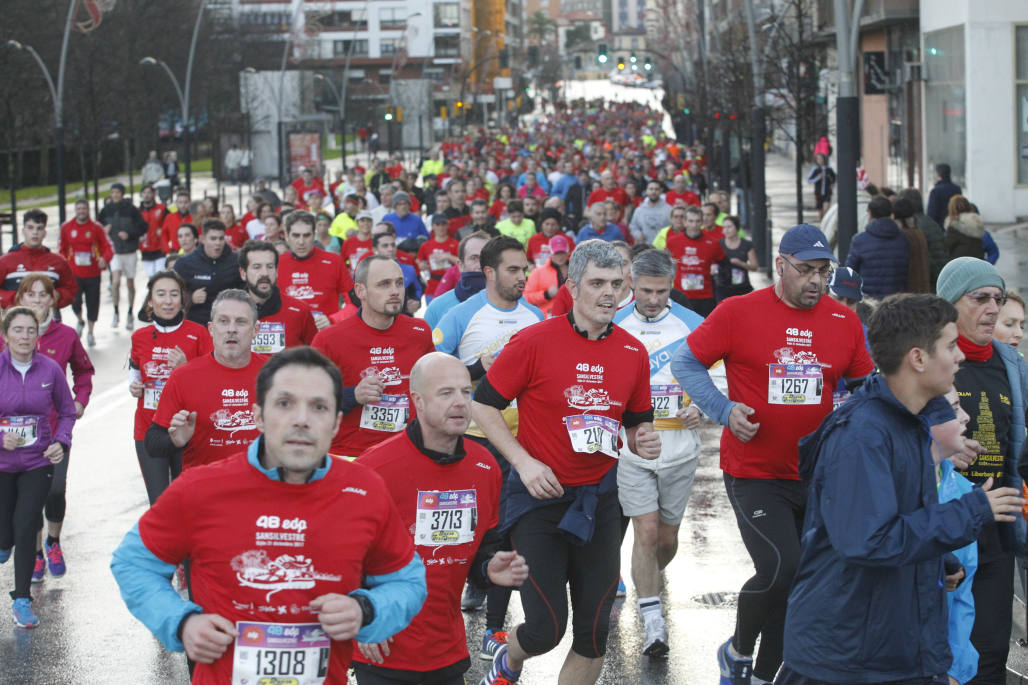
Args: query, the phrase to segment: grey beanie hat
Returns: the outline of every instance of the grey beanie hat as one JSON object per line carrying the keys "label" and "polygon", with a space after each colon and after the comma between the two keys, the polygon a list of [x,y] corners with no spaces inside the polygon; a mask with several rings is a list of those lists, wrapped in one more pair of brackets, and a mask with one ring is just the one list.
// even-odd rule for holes
{"label": "grey beanie hat", "polygon": [[978,258],[965,256],[954,259],[947,263],[939,274],[937,282],[937,295],[954,304],[965,294],[979,288],[989,286],[996,287],[1005,292],[1005,281],[993,265],[986,261]]}

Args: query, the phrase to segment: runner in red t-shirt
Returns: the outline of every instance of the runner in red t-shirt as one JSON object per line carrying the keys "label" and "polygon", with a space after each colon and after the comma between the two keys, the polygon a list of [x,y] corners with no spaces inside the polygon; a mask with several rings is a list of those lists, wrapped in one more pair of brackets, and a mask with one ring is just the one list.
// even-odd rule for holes
{"label": "runner in red t-shirt", "polygon": [[353,281],[340,256],[314,246],[315,234],[315,220],[313,215],[304,211],[295,211],[287,215],[285,222],[286,240],[291,250],[280,257],[278,268],[278,285],[284,295],[300,300],[312,308],[319,330],[329,325],[329,317],[343,307],[353,287]]}
{"label": "runner in red t-shirt", "polygon": [[251,347],[252,352],[263,354],[274,354],[287,348],[302,345],[310,345],[319,330],[309,307],[300,301],[281,294],[277,284],[277,266],[279,255],[272,243],[265,241],[249,241],[238,254],[240,273],[246,290],[258,308],[258,326]]}
{"label": "runner in red t-shirt", "polygon": [[674,177],[672,190],[668,191],[665,195],[665,200],[672,208],[680,203],[689,206],[694,206],[699,207],[701,203],[699,196],[694,192],[688,189],[686,179],[684,175],[680,174]]}
{"label": "runner in red t-shirt", "polygon": [[315,177],[312,170],[306,166],[300,167],[300,177],[294,179],[291,185],[296,190],[298,203],[302,203],[303,207],[306,208],[305,196],[308,191],[318,189],[324,197],[325,189],[322,179]]}
{"label": "runner in red t-shirt", "polygon": [[386,483],[403,523],[413,533],[415,548],[425,561],[429,597],[419,613],[407,628],[394,637],[386,657],[378,645],[359,645],[362,654],[355,655],[357,681],[384,679],[393,683],[398,671],[418,674],[420,683],[458,681],[470,664],[461,606],[461,591],[465,581],[480,585],[520,586],[529,573],[523,557],[512,551],[499,551],[500,537],[496,531],[501,483],[500,469],[488,449],[462,435],[470,424],[472,383],[465,365],[455,357],[437,352],[422,357],[411,371],[411,397],[419,415],[399,434],[366,451],[357,462],[377,472]]}
{"label": "runner in red t-shirt", "polygon": [[587,201],[587,206],[591,206],[597,202],[612,200],[622,207],[628,205],[628,197],[623,188],[616,185],[613,173],[608,169],[601,174],[601,186],[593,190],[590,194]]}
{"label": "runner in red t-shirt", "polygon": [[686,210],[685,231],[681,233],[669,231],[667,238],[667,248],[677,264],[677,271],[675,287],[684,293],[688,299],[688,307],[705,318],[714,310],[716,302],[714,297],[712,267],[720,263],[725,257],[724,250],[718,241],[703,233],[701,226],[701,212],[699,208],[688,206]]}
{"label": "runner in red t-shirt", "polygon": [[318,333],[312,345],[332,360],[340,369],[346,391],[343,405],[344,417],[332,446],[332,455],[356,458],[370,447],[405,429],[411,413],[408,385],[410,369],[421,356],[434,350],[430,330],[423,320],[400,315],[404,305],[404,277],[396,261],[372,254],[358,264],[355,290],[361,302],[360,314],[335,324]]}
{"label": "runner in red t-shirt", "polygon": [[141,198],[139,210],[148,227],[147,233],[139,239],[140,257],[147,279],[155,273],[165,268],[165,258],[166,246],[162,238],[167,211],[164,204],[156,202],[154,188],[150,185],[145,185],[141,190]]}
{"label": "runner in red t-shirt", "polygon": [[[781,665],[786,601],[800,555],[800,533],[806,502],[806,486],[798,475],[798,441],[815,430],[833,408],[833,394],[845,379],[861,379],[875,369],[866,350],[861,322],[854,312],[824,295],[835,258],[822,231],[808,224],[792,227],[783,236],[775,266],[780,280],[772,287],[724,300],[677,351],[671,369],[687,394],[706,414],[727,427],[721,438],[721,465],[729,498],[735,512],[744,543],[757,571],[740,592],[735,635],[718,652],[723,669],[753,671],[753,675],[771,681]],[[723,359],[727,370],[728,399],[715,390],[706,368]],[[762,650],[754,665],[751,657],[759,635]]]}
{"label": "runner in red t-shirt", "polygon": [[373,253],[372,238],[373,215],[367,211],[360,211],[355,218],[358,228],[358,233],[345,239],[340,250],[340,255],[346,262],[347,267],[352,275],[363,256]]}
{"label": "runner in red t-shirt", "polygon": [[[650,402],[649,359],[645,348],[630,334],[611,323],[617,308],[617,294],[626,278],[627,265],[615,246],[603,241],[583,241],[571,256],[568,281],[575,305],[569,315],[540,322],[513,335],[475,392],[474,418],[494,447],[513,465],[506,513],[513,545],[531,567],[529,581],[520,590],[526,621],[509,634],[508,644],[498,650],[484,684],[516,681],[526,658],[553,650],[563,633],[567,619],[567,586],[570,581],[576,630],[565,668],[573,668],[579,682],[594,682],[602,668],[611,608],[618,582],[621,536],[621,511],[618,504],[615,465],[623,434],[633,452],[649,460],[659,456],[661,441],[653,428]],[[588,491],[586,510],[577,512],[591,523],[577,527],[570,516],[562,533],[557,524]],[[516,398],[520,415],[516,440],[499,411]],[[569,542],[567,535],[575,537],[580,544]]]}
{"label": "runner in red t-shirt", "polygon": [[148,454],[166,458],[181,448],[183,469],[215,462],[244,449],[259,433],[252,410],[255,397],[256,376],[267,357],[250,353],[256,322],[255,307],[245,292],[236,288],[220,292],[212,307],[212,316],[209,328],[213,341],[213,354],[199,357],[172,371],[161,394],[152,423],[146,433],[145,444]]}
{"label": "runner in red t-shirt", "polygon": [[429,271],[429,277],[426,284],[425,293],[430,301],[442,277],[450,267],[458,262],[457,256],[460,243],[449,236],[449,221],[445,214],[434,214],[432,220],[432,236],[420,246],[417,256],[418,267],[421,272]]}
{"label": "runner in red t-shirt", "polygon": [[[113,256],[113,249],[102,226],[89,218],[89,203],[85,200],[78,200],[75,204],[75,217],[61,226],[57,251],[67,260],[78,286],[72,306],[72,310],[78,320],[77,330],[80,336],[84,327],[88,324],[88,340],[91,347],[95,344],[94,329],[98,316],[100,300],[100,284],[101,276]],[[86,307],[86,322],[82,317],[82,307],[84,299]]]}
{"label": "runner in red t-shirt", "polygon": [[[426,599],[424,566],[380,476],[363,466],[333,459],[325,454],[340,419],[341,382],[330,361],[305,346],[276,355],[262,371],[254,413],[263,433],[243,450],[215,464],[191,469],[174,482],[122,541],[115,553],[111,567],[128,608],[171,651],[183,651],[194,664],[192,684],[280,682],[345,685],[354,641],[381,643],[407,626]],[[183,599],[169,583],[177,564],[189,558],[189,600]]]}
{"label": "runner in red t-shirt", "polygon": [[132,335],[129,360],[130,374],[130,394],[138,399],[135,414],[133,438],[150,505],[182,471],[181,455],[176,452],[169,457],[148,454],[144,442],[146,433],[152,422],[163,390],[173,370],[196,358],[210,354],[213,349],[210,333],[201,325],[184,318],[184,294],[189,291],[178,273],[168,269],[149,283],[145,304],[153,324],[136,330]]}

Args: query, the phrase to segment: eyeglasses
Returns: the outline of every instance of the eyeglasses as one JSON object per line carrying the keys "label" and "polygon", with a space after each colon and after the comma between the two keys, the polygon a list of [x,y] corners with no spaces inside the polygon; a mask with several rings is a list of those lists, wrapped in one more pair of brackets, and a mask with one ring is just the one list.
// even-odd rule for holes
{"label": "eyeglasses", "polygon": [[820,278],[830,282],[834,274],[834,267],[827,265],[819,269],[804,264],[798,266],[789,259],[783,255],[783,259],[799,273],[803,278],[808,279],[815,274]]}
{"label": "eyeglasses", "polygon": [[987,293],[967,293],[963,296],[974,301],[977,306],[984,306],[991,300],[995,302],[997,306],[1001,308],[1005,303],[1007,298],[1005,294],[1000,294],[996,295]]}

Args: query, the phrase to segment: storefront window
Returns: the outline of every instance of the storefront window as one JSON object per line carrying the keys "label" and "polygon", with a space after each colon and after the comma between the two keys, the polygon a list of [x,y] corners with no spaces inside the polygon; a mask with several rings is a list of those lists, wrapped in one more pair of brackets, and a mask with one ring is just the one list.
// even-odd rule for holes
{"label": "storefront window", "polygon": [[946,163],[951,166],[953,182],[961,185],[965,184],[966,156],[965,63],[964,34],[963,25],[925,34],[924,66],[926,71],[925,98],[925,146],[929,168],[926,170],[930,178],[934,178],[931,170],[937,163]]}
{"label": "storefront window", "polygon": [[1018,184],[1028,184],[1028,25],[1015,27],[1015,58],[1016,62],[1015,79],[1015,92],[1016,128]]}

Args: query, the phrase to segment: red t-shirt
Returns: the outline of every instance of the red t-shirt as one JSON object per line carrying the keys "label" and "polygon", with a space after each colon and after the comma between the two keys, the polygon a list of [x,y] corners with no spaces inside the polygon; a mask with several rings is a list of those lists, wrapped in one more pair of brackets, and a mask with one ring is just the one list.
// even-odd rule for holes
{"label": "red t-shirt", "polygon": [[[548,243],[550,239],[541,233],[535,233],[529,238],[526,249],[528,260],[537,267],[544,266],[551,255]],[[567,238],[573,252],[575,244],[574,238],[567,234],[561,234]]]}
{"label": "red t-shirt", "polygon": [[[744,296],[733,297],[721,302],[699,327],[690,333],[686,343],[698,360],[709,367],[722,358],[725,362],[730,400],[748,405],[756,411],[748,420],[761,426],[750,442],[742,443],[726,427],[721,438],[721,469],[737,478],[798,479],[798,440],[814,431],[833,408],[833,392],[840,379],[864,377],[875,369],[865,347],[863,330],[859,319],[854,312],[824,295],[812,310],[794,309],[780,300],[771,286]],[[806,388],[804,397],[812,401],[820,388],[820,403],[797,404],[798,394],[784,395],[781,391],[790,392],[785,383]],[[818,368],[824,380],[817,384]],[[790,404],[780,403],[786,398],[793,400]],[[771,405],[772,389],[776,403]]]}
{"label": "red t-shirt", "polygon": [[261,354],[273,354],[287,348],[311,344],[318,331],[313,315],[309,307],[298,300],[285,296],[281,296],[281,305],[278,312],[261,318],[258,323],[258,331],[252,343],[251,351]]}
{"label": "red t-shirt", "polygon": [[587,202],[587,206],[590,206],[597,202],[609,200],[615,201],[619,206],[623,207],[628,204],[628,198],[626,193],[622,187],[616,187],[610,190],[599,187],[592,191],[589,196]]}
{"label": "red t-shirt", "polygon": [[[415,536],[415,548],[425,563],[428,596],[420,612],[406,628],[394,637],[390,655],[381,666],[388,668],[422,672],[443,668],[469,657],[460,600],[462,590],[485,533],[498,524],[498,507],[501,483],[501,474],[494,458],[485,448],[471,440],[462,440],[466,455],[457,464],[439,465],[421,453],[404,432],[369,449],[357,461],[381,475],[398,509],[402,523]],[[359,653],[354,656],[355,661],[369,663]]]}
{"label": "red t-shirt", "polygon": [[573,300],[566,282],[558,289],[557,295],[553,298],[549,316],[554,317],[563,316],[570,312],[573,306]]}
{"label": "red t-shirt", "polygon": [[113,256],[113,249],[102,226],[91,220],[87,220],[84,224],[80,224],[73,218],[61,226],[58,251],[68,262],[72,273],[79,278],[99,277],[101,273],[97,258],[102,258],[109,263]]}
{"label": "red t-shirt", "polygon": [[[271,480],[247,461],[247,455],[238,452],[221,462],[182,473],[141,518],[138,525],[140,539],[150,552],[166,563],[177,564],[189,557],[193,599],[208,613],[218,614],[235,623],[320,625],[309,604],[314,598],[330,593],[346,594],[360,588],[364,577],[391,574],[407,566],[413,557],[413,545],[381,478],[364,466],[333,459],[323,478],[301,485]],[[234,643],[214,664],[196,664],[192,685],[219,685],[233,681]],[[353,641],[325,641],[328,659],[327,685],[345,685],[353,649]],[[244,629],[237,642],[253,650],[261,646],[264,626],[240,626]],[[319,642],[301,642],[302,647],[318,648]]]}
{"label": "red t-shirt", "polygon": [[351,317],[320,331],[311,345],[333,361],[341,371],[344,387],[355,387],[364,377],[377,373],[386,383],[382,400],[376,405],[358,406],[343,416],[340,428],[332,444],[332,454],[353,457],[359,456],[367,449],[403,430],[414,409],[409,397],[409,373],[415,362],[422,356],[434,350],[431,333],[425,321],[400,315],[389,329],[379,330],[368,326],[360,316]]}
{"label": "red t-shirt", "polygon": [[177,368],[172,372],[162,393],[153,422],[167,429],[174,414],[183,409],[197,412],[195,432],[183,449],[182,460],[184,469],[221,460],[242,449],[260,435],[251,407],[256,401],[256,377],[267,356],[252,354],[249,365],[239,369],[229,368],[217,362],[212,354],[207,354]]}
{"label": "red t-shirt", "polygon": [[441,278],[451,266],[450,261],[445,261],[442,257],[447,254],[457,257],[459,248],[459,243],[451,237],[443,241],[438,241],[434,236],[420,246],[417,256],[417,260],[429,263],[430,276],[424,292],[428,295],[434,295]]}
{"label": "red t-shirt", "polygon": [[698,239],[691,239],[685,233],[669,232],[667,238],[667,248],[677,265],[677,270],[675,287],[681,291],[690,299],[706,299],[713,298],[713,278],[711,274],[711,266],[718,263],[725,258],[723,247],[713,238],[702,233]]}
{"label": "red t-shirt", "polygon": [[165,253],[170,254],[179,252],[180,248],[178,241],[177,234],[178,228],[184,223],[192,223],[193,219],[188,213],[174,212],[166,212],[162,229],[162,239]]}
{"label": "red t-shirt", "polygon": [[166,248],[162,241],[162,233],[163,225],[166,215],[166,208],[164,204],[156,203],[150,207],[139,206],[140,213],[148,225],[148,231],[139,241],[139,247],[141,252],[164,252]]}
{"label": "red t-shirt", "polygon": [[226,238],[231,248],[237,250],[242,247],[245,242],[251,238],[245,228],[245,224],[241,223],[237,223],[226,230]]}
{"label": "red t-shirt", "polygon": [[329,316],[340,309],[339,298],[346,298],[354,284],[350,273],[339,255],[315,247],[313,251],[307,258],[297,259],[290,251],[279,257],[277,284],[283,295],[297,299],[308,305],[312,310]]}
{"label": "red t-shirt", "polygon": [[679,201],[683,202],[686,205],[701,206],[701,202],[699,196],[694,192],[690,190],[686,190],[681,193],[677,193],[675,190],[670,190],[665,195],[665,200],[667,204],[673,207]]}
{"label": "red t-shirt", "polygon": [[185,319],[174,331],[162,332],[152,325],[138,329],[131,335],[130,365],[139,371],[144,388],[144,395],[138,399],[134,427],[134,440],[144,440],[146,431],[153,421],[156,407],[172,369],[166,364],[168,353],[176,347],[182,350],[188,361],[212,353],[213,345],[208,331],[204,326]]}
{"label": "red t-shirt", "polygon": [[341,247],[340,253],[351,273],[355,270],[357,265],[362,257],[373,252],[372,239],[362,240],[355,235],[345,239]]}
{"label": "red t-shirt", "polygon": [[[600,340],[587,340],[576,332],[566,317],[560,316],[532,325],[516,333],[490,367],[487,376],[492,387],[504,397],[517,400],[519,419],[517,440],[531,456],[549,466],[563,485],[574,486],[598,483],[616,462],[618,428],[624,412],[643,412],[650,409],[649,356],[633,336],[615,325],[610,335]],[[597,441],[602,449],[612,453],[576,451],[572,443],[572,432],[577,440],[587,439],[592,447]],[[595,421],[603,423],[602,429],[591,424]],[[598,441],[590,436],[600,435]]]}

